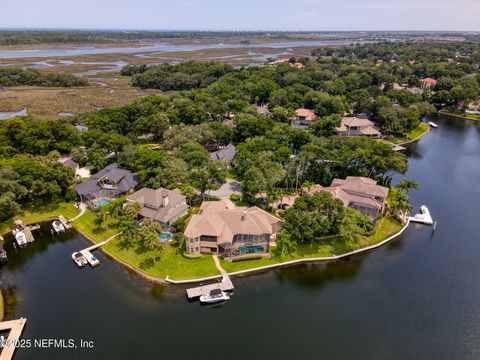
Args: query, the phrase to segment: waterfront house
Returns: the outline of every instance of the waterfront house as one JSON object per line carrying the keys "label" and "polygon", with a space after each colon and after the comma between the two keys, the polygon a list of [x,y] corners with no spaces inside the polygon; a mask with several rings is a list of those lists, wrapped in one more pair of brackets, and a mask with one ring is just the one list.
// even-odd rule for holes
{"label": "waterfront house", "polygon": [[363,177],[350,176],[345,179],[334,179],[329,187],[324,187],[320,185],[315,185],[309,188],[305,188],[304,192],[311,195],[320,191],[327,191],[335,198],[340,199],[346,207],[351,207],[370,217],[375,221],[383,210],[385,205],[385,202],[389,192],[388,188],[378,185],[376,181],[369,178]]}
{"label": "waterfront house", "polygon": [[432,78],[422,78],[420,81],[422,89],[423,88],[430,88],[434,87],[437,83],[437,80],[436,80]]}
{"label": "waterfront house", "polygon": [[184,232],[187,239],[186,244],[186,251],[191,254],[208,253],[218,254],[226,258],[230,258],[250,255],[260,256],[268,254],[270,242],[282,228],[282,220],[257,207],[237,207],[230,201],[225,199],[218,201],[206,201],[202,203],[199,213],[192,216]]}
{"label": "waterfront house", "polygon": [[341,121],[341,125],[336,129],[337,135],[342,136],[366,136],[374,138],[379,138],[381,135],[380,131],[375,127],[373,122],[369,120],[364,118],[354,117],[344,117]]}
{"label": "waterfront house", "polygon": [[88,181],[75,185],[75,190],[80,197],[82,202],[86,203],[89,207],[94,208],[101,206],[101,205],[130,192],[140,183],[140,179],[138,175],[122,168],[119,164],[113,163],[101,170],[91,177]]}
{"label": "waterfront house", "polygon": [[155,190],[147,188],[144,188],[126,197],[127,203],[137,202],[141,205],[141,209],[139,215],[144,218],[149,218],[159,222],[162,226],[164,228],[170,227],[172,223],[187,213],[189,207],[186,202],[186,197],[177,189],[170,190],[161,188]]}
{"label": "waterfront house", "polygon": [[292,127],[299,128],[309,129],[315,121],[319,120],[319,119],[312,110],[308,109],[300,108],[295,111],[295,117],[294,117],[290,119]]}

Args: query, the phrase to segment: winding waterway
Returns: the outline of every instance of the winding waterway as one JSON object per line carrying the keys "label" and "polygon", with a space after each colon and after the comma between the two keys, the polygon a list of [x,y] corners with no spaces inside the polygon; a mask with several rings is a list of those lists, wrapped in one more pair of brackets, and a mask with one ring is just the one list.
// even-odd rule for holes
{"label": "winding waterway", "polygon": [[18,300],[7,317],[12,318],[23,316],[29,318],[22,338],[74,338],[94,341],[94,350],[19,349],[14,360],[93,359],[216,359],[223,357],[230,359],[296,359],[300,358],[329,359],[476,359],[480,358],[480,156],[480,124],[458,119],[434,119],[440,125],[408,149],[410,168],[407,176],[421,181],[421,190],[412,193],[413,206],[427,205],[438,225],[434,233],[431,227],[412,224],[400,238],[377,250],[336,263],[303,265],[235,279],[236,292],[229,302],[219,307],[205,307],[186,301],[184,287],[153,285],[99,252],[100,266],[95,269],[76,269],[69,254],[89,244],[81,235],[72,234],[53,240],[46,229],[30,247],[16,251],[8,243],[9,263],[1,269],[2,288],[10,288]]}
{"label": "winding waterway", "polygon": [[0,51],[0,58],[46,57],[63,56],[72,56],[101,54],[124,53],[138,53],[161,52],[196,51],[211,49],[265,48],[279,49],[297,47],[312,47],[356,44],[369,42],[373,41],[355,40],[303,40],[301,41],[277,42],[253,44],[233,44],[223,43],[201,44],[177,45],[166,43],[159,43],[134,47],[118,47],[104,48],[92,46],[82,46],[65,49],[38,49],[16,50],[4,50]]}

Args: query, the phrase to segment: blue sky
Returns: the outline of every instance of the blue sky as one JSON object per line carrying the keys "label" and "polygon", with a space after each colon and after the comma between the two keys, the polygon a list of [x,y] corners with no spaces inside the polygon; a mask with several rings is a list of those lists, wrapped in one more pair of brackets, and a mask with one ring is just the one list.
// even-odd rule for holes
{"label": "blue sky", "polygon": [[463,30],[476,31],[480,30],[480,0],[287,0],[101,0],[0,0],[0,28],[16,27],[69,28],[137,29],[198,30]]}

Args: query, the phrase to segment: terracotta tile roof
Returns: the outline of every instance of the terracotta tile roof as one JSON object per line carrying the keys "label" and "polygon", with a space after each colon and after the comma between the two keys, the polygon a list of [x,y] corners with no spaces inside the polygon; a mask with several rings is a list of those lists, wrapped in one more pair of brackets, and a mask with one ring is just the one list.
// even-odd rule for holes
{"label": "terracotta tile roof", "polygon": [[436,80],[432,78],[424,78],[420,80],[423,83],[430,84],[434,85],[437,84],[437,80]]}
{"label": "terracotta tile roof", "polygon": [[306,119],[304,120],[312,121],[317,120],[317,116],[315,114],[312,110],[303,108],[300,108],[295,111],[297,117],[301,117]]}
{"label": "terracotta tile roof", "polygon": [[282,222],[281,220],[261,209],[257,207],[235,207],[229,200],[223,200],[219,201],[209,201],[203,202],[200,208],[201,213],[193,215],[184,233],[187,238],[195,238],[201,236],[214,236],[218,238],[217,244],[228,243],[232,243],[234,234],[247,234],[256,235],[269,234],[271,235],[275,233],[274,227]]}

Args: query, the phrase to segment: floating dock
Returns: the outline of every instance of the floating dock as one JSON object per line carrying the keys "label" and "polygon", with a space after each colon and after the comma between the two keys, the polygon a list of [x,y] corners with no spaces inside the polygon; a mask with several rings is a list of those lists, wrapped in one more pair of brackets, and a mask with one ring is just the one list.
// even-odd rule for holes
{"label": "floating dock", "polygon": [[26,318],[20,318],[20,319],[2,322],[0,322],[0,331],[5,331],[9,330],[8,338],[7,336],[6,341],[6,346],[2,348],[0,355],[0,360],[8,360],[12,359],[16,348],[15,344],[18,343],[24,327],[26,323]]}
{"label": "floating dock", "polygon": [[424,205],[422,205],[420,209],[420,213],[415,215],[415,216],[408,218],[412,222],[422,223],[424,224],[431,225],[433,224],[433,220],[431,216],[428,208]]}
{"label": "floating dock", "polygon": [[229,275],[224,275],[221,282],[212,284],[205,285],[193,288],[188,289],[186,290],[187,296],[190,299],[196,298],[202,295],[209,294],[212,290],[216,289],[220,289],[222,291],[232,291],[234,288],[233,284],[228,276]]}

